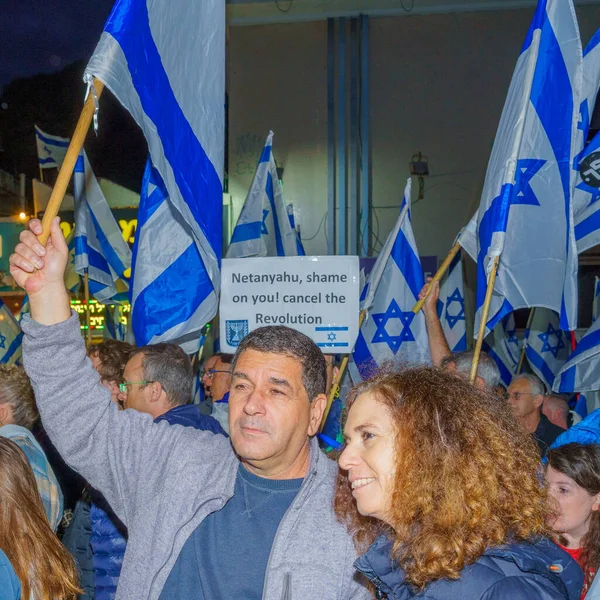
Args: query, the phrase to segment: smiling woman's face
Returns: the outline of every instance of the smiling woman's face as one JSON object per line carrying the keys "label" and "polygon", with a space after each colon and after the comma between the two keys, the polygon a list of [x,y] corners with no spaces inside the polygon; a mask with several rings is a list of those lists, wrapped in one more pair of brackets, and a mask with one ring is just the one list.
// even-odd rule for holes
{"label": "smiling woman's face", "polygon": [[347,472],[352,489],[352,494],[356,501],[358,510],[362,515],[375,517],[393,526],[388,519],[392,499],[395,471],[395,433],[389,409],[372,394],[366,393],[359,396],[351,406],[344,430],[346,446],[339,460],[340,467]]}

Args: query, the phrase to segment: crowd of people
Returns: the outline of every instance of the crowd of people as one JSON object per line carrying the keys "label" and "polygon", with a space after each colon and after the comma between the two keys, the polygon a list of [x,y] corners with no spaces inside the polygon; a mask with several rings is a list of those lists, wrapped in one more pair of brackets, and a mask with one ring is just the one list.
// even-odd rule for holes
{"label": "crowd of people", "polygon": [[596,573],[600,565],[600,429],[596,438],[581,424],[571,425],[566,400],[548,394],[534,374],[520,374],[504,389],[494,360],[483,354],[475,383],[468,382],[473,353],[451,354],[435,312],[437,286],[433,284],[424,306],[433,365],[402,369],[386,368],[353,388],[343,400],[343,445],[334,462],[317,443],[329,391],[338,373],[332,355],[325,357],[313,341],[296,330],[275,325],[249,332],[233,355],[215,353],[204,362],[202,382],[211,403],[207,411],[192,403],[194,375],[189,357],[177,346],[164,343],[138,348],[111,339],[86,350],[77,315],[72,313],[62,278],[69,253],[57,221],[52,223],[50,240],[45,249],[36,238],[41,224],[34,220],[10,259],[13,278],[28,292],[31,312],[22,322],[24,367],[0,367],[0,600],[140,599],[165,600],[240,598],[277,600],[386,598],[390,599],[572,600],[600,598]]}

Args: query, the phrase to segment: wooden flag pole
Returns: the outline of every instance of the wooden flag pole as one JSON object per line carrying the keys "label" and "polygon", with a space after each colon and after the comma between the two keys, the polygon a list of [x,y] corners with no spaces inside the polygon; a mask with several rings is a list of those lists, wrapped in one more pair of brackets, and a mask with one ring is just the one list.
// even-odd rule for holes
{"label": "wooden flag pole", "polygon": [[414,307],[413,311],[416,315],[421,311],[427,298],[431,291],[433,283],[441,280],[448,269],[454,258],[461,248],[460,244],[456,242],[446,258],[431,281],[424,298],[420,299]]}
{"label": "wooden flag pole", "polygon": [[[323,415],[319,432],[322,432],[324,427],[333,402],[340,389],[340,383],[348,364],[349,356],[347,353],[344,357],[340,366],[338,374],[332,385],[332,387],[329,393],[326,406]],[[360,329],[366,317],[366,310],[360,310],[358,329]]]}
{"label": "wooden flag pole", "polygon": [[[95,111],[95,101],[93,92],[90,90],[72,137],[47,206],[45,210],[42,222],[43,231],[38,238],[41,243],[45,246],[50,234],[50,225],[53,219],[57,216],[78,157],[82,147]],[[104,84],[94,77],[95,98],[99,98],[104,88]]]}
{"label": "wooden flag pole", "polygon": [[87,269],[84,275],[84,294],[86,314],[86,345],[88,349],[91,347],[92,341],[90,322],[91,321],[90,314],[90,308],[89,303],[90,299],[89,290],[89,277]]}
{"label": "wooden flag pole", "polygon": [[470,380],[472,384],[475,380],[477,375],[479,360],[486,329],[488,315],[491,303],[500,256],[498,254],[494,259],[488,282],[485,299],[480,320],[479,333],[477,340],[471,367]]}
{"label": "wooden flag pole", "polygon": [[519,362],[516,371],[516,375],[520,374],[523,366],[526,354],[527,340],[527,332],[530,328],[535,308],[531,308],[530,311],[527,322],[526,327],[525,337],[523,341],[523,345]]}

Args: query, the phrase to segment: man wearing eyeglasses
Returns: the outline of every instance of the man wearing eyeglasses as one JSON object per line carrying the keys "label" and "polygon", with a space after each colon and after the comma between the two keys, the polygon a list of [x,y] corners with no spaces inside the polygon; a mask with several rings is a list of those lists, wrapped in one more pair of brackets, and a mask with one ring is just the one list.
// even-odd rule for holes
{"label": "man wearing eyeglasses", "polygon": [[171,424],[178,424],[216,433],[225,433],[216,419],[201,414],[196,405],[190,403],[193,383],[193,374],[190,359],[179,346],[172,344],[160,343],[135,349],[126,364],[123,374],[123,381],[119,386],[118,400],[122,403],[124,409],[131,409],[151,415],[156,422],[165,421]]}
{"label": "man wearing eyeglasses", "polygon": [[202,377],[202,382],[206,395],[209,396],[212,402],[211,411],[211,416],[216,419],[224,430],[229,434],[229,412],[228,408],[229,392],[231,381],[231,365],[234,355],[222,353],[216,353],[207,359]]}
{"label": "man wearing eyeglasses", "polygon": [[566,430],[552,423],[541,411],[545,390],[544,385],[540,379],[534,375],[528,374],[520,374],[513,378],[508,388],[508,403],[516,419],[521,423],[524,428],[534,436],[543,457],[547,450],[557,437]]}

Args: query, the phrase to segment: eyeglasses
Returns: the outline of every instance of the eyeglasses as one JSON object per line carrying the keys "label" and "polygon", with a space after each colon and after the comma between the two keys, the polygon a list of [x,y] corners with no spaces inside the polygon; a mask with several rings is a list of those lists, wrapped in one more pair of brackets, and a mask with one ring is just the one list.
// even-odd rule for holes
{"label": "eyeglasses", "polygon": [[139,382],[123,382],[119,383],[119,389],[121,393],[127,393],[128,389],[128,386],[135,385],[144,385],[152,383],[154,383],[154,381],[141,381]]}
{"label": "eyeglasses", "polygon": [[215,373],[224,373],[231,374],[231,371],[225,370],[210,369],[210,370],[202,372],[201,376],[203,377],[205,376],[209,378],[210,379],[212,379]]}

